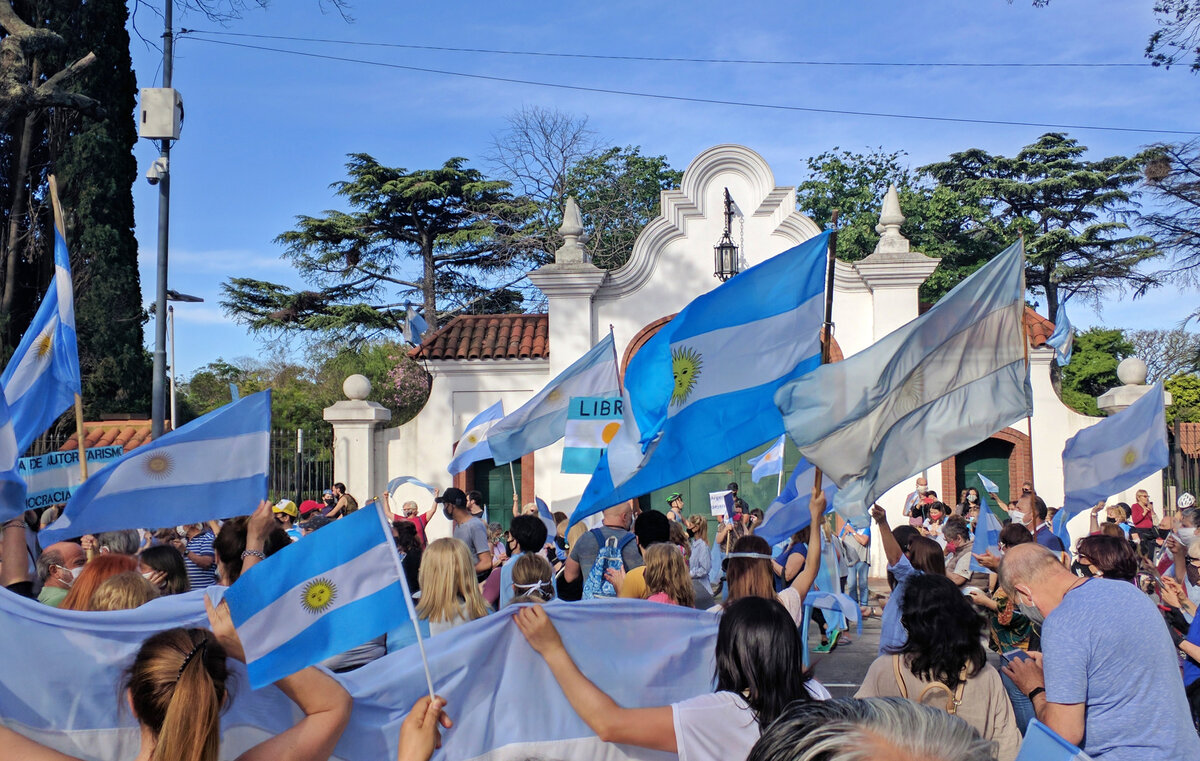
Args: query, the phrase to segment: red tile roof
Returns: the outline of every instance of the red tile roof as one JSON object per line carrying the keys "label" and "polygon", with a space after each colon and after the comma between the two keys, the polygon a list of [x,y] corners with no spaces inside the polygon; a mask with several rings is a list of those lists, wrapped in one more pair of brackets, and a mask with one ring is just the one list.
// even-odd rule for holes
{"label": "red tile roof", "polygon": [[[84,422],[85,440],[85,447],[89,448],[115,445],[123,447],[126,452],[150,441],[151,420],[112,420],[114,421]],[[72,451],[78,447],[76,434],[72,434],[70,438],[60,447],[58,451]],[[166,430],[170,430],[170,424],[168,420]]]}
{"label": "red tile roof", "polygon": [[459,315],[425,339],[424,343],[409,352],[409,356],[418,359],[446,359],[469,360],[504,359],[544,359],[549,357],[549,342],[548,338],[549,316],[545,314],[505,314],[501,315]]}
{"label": "red tile roof", "polygon": [[1180,434],[1178,443],[1182,452],[1190,456],[1194,457],[1200,454],[1200,423],[1180,422]]}
{"label": "red tile roof", "polygon": [[1024,312],[1024,320],[1026,332],[1033,347],[1044,346],[1047,338],[1054,332],[1055,327],[1054,323],[1039,314],[1033,309],[1027,306]]}

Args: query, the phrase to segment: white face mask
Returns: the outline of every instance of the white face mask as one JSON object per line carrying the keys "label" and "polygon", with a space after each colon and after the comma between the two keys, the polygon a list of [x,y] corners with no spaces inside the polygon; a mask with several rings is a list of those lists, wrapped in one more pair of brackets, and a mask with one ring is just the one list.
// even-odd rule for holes
{"label": "white face mask", "polygon": [[[74,568],[59,567],[67,570],[70,575],[70,579],[65,582],[67,587],[71,587],[82,571],[84,566],[82,565]],[[59,581],[62,581],[61,577]]]}
{"label": "white face mask", "polygon": [[1187,545],[1190,546],[1196,539],[1196,535],[1197,529],[1194,527],[1182,527],[1177,530],[1178,537]]}
{"label": "white face mask", "polygon": [[1021,511],[1010,511],[1009,515],[1011,519],[1014,523],[1019,523],[1023,524],[1025,521],[1025,514]]}
{"label": "white face mask", "polygon": [[187,528],[183,526],[177,526],[176,531],[177,535],[182,538],[187,538]]}

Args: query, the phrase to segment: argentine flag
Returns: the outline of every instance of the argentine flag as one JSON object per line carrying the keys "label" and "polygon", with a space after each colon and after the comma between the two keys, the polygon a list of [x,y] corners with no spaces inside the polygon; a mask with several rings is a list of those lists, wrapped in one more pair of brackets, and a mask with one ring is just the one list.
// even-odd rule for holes
{"label": "argentine flag", "polygon": [[1065,498],[1062,510],[1066,519],[1168,467],[1169,458],[1166,434],[1164,391],[1161,380],[1129,407],[1081,431],[1067,441],[1062,454]]}
{"label": "argentine flag", "polygon": [[18,458],[20,454],[8,408],[2,394],[0,394],[0,523],[19,516],[25,511],[26,484],[17,471]]}
{"label": "argentine flag", "polygon": [[925,313],[860,352],[840,362],[829,364],[783,386],[775,396],[789,433],[803,455],[831,476],[841,489],[834,503],[838,513],[848,520],[866,520],[869,506],[889,488],[969,447],[1032,412],[1024,323],[1024,249],[1019,240],[967,278]]}
{"label": "argentine flag", "polygon": [[[972,549],[972,553],[982,555],[990,551],[995,556],[1000,556],[999,539],[1001,528],[1001,523],[991,507],[985,495],[981,494],[979,515],[976,527]],[[981,565],[972,557],[969,568],[974,572],[983,573],[991,572]]]}
{"label": "argentine flag", "polygon": [[223,595],[244,648],[251,688],[258,689],[415,619],[398,556],[380,506],[358,510],[250,567]]}
{"label": "argentine flag", "polygon": [[75,325],[72,278],[68,250],[62,233],[56,226],[54,236],[55,275],[33,319],[0,377],[0,384],[9,407],[19,452],[24,452],[36,438],[50,427],[61,413],[73,405],[75,394],[81,393],[81,385]]}
{"label": "argentine flag", "polygon": [[492,454],[488,439],[488,433],[495,424],[504,417],[502,401],[496,403],[479,414],[468,423],[462,437],[455,443],[454,456],[447,468],[452,475],[463,471],[474,462],[490,459]]}
{"label": "argentine flag", "polygon": [[1046,339],[1046,344],[1054,348],[1057,365],[1061,367],[1068,365],[1071,359],[1075,334],[1075,329],[1068,319],[1065,308],[1066,300],[1062,299],[1058,304],[1055,317],[1055,328],[1051,335]]}
{"label": "argentine flag", "polygon": [[495,424],[488,432],[487,438],[494,461],[498,464],[510,462],[526,454],[548,446],[563,438],[568,422],[568,408],[573,397],[615,397],[618,393],[618,384],[614,342],[611,331],[608,335],[556,377],[527,403]]}
{"label": "argentine flag", "polygon": [[751,476],[754,483],[758,483],[764,477],[778,474],[782,472],[785,438],[786,434],[780,436],[776,443],[763,453],[748,460],[752,468]]}
{"label": "argentine flag", "polygon": [[626,420],[604,454],[573,515],[572,523],[616,504],[685,479],[747,451],[784,433],[783,421],[772,400],[778,387],[813,370],[820,364],[819,330],[823,316],[823,289],[829,233],[823,233],[736,276],[691,302],[636,353],[625,374]]}
{"label": "argentine flag", "polygon": [[[787,539],[793,534],[811,523],[811,517],[809,508],[816,467],[802,458],[798,463],[778,497],[765,509],[763,522],[754,530],[755,535],[762,537],[772,546]],[[837,488],[833,481],[822,474],[822,488],[825,492],[827,500],[827,513],[832,511],[832,507]]]}
{"label": "argentine flag", "polygon": [[112,530],[174,526],[251,513],[267,493],[271,393],[269,389],[221,407],[124,455],[79,486],[70,498],[62,515],[38,536],[44,545],[70,538]]}

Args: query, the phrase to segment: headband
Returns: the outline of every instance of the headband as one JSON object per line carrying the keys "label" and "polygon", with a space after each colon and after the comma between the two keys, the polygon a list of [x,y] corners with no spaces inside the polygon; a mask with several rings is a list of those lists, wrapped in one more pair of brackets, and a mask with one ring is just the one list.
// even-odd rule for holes
{"label": "headband", "polygon": [[540,581],[528,584],[520,584],[514,583],[513,586],[518,589],[524,590],[539,589],[552,583],[548,580],[546,581]]}
{"label": "headband", "polygon": [[186,655],[179,669],[176,679],[177,682],[181,677],[187,666],[195,655],[202,650],[206,650],[208,642],[208,638],[204,638],[201,642],[194,646],[192,650]]}
{"label": "headband", "polygon": [[737,558],[761,559],[772,560],[775,558],[768,554],[749,552],[734,552],[724,555],[724,559]]}

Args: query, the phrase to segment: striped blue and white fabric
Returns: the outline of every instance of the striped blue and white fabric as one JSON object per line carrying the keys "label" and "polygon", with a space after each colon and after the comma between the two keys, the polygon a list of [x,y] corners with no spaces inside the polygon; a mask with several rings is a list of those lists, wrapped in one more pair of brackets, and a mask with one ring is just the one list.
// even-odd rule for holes
{"label": "striped blue and white fabric", "polygon": [[777,475],[782,472],[785,440],[786,434],[784,434],[767,450],[761,454],[748,460],[752,468],[751,476],[754,483],[758,483],[762,478],[773,475]]}
{"label": "striped blue and white fabric", "polygon": [[380,506],[355,511],[250,567],[224,594],[246,654],[251,686],[257,689],[376,637],[414,618],[398,555]]}
{"label": "striped blue and white fabric", "polygon": [[391,479],[388,483],[387,488],[389,493],[394,494],[398,488],[404,485],[411,485],[425,489],[429,491],[431,495],[436,496],[437,492],[436,488],[427,483],[412,476],[402,476]]}
{"label": "striped blue and white fabric", "polygon": [[1055,319],[1055,328],[1051,335],[1046,339],[1046,344],[1055,350],[1056,364],[1061,367],[1069,364],[1073,350],[1073,342],[1075,335],[1075,329],[1067,317],[1066,308],[1066,299],[1061,299],[1058,304]]}
{"label": "striped blue and white fabric", "polygon": [[625,374],[626,419],[603,455],[573,515],[572,523],[613,505],[685,479],[784,434],[783,420],[773,402],[777,388],[815,369],[820,363],[819,329],[823,318],[823,296],[829,233],[823,233],[740,274],[692,301],[634,355]]}
{"label": "striped blue and white fabric", "polygon": [[[796,532],[811,524],[811,516],[809,507],[816,468],[806,460],[801,459],[797,464],[779,496],[773,500],[764,512],[763,522],[755,529],[755,535],[760,536],[772,546],[787,539]],[[834,498],[837,493],[837,485],[829,478],[822,473],[822,485],[827,501],[827,513],[832,512]]]}
{"label": "striped blue and white fabric", "polygon": [[26,484],[17,471],[18,460],[20,455],[12,421],[3,394],[0,394],[0,523],[19,516],[25,511]]}
{"label": "striped blue and white fabric", "polygon": [[492,454],[488,439],[488,434],[491,428],[504,417],[502,401],[496,403],[477,415],[468,423],[462,436],[455,444],[453,458],[448,466],[449,473],[453,475],[463,471],[473,463],[491,458]]}
{"label": "striped blue and white fabric", "polygon": [[487,438],[494,461],[498,464],[508,463],[526,454],[548,446],[563,438],[568,420],[568,408],[573,397],[614,397],[619,393],[613,334],[609,334],[557,376],[528,402],[496,423],[488,432]]}
{"label": "striped blue and white fabric", "polygon": [[[998,557],[1000,554],[999,539],[1002,526],[998,518],[991,508],[986,496],[981,493],[979,515],[974,535],[972,553],[982,555],[989,552]],[[981,573],[991,572],[972,557],[969,568],[974,572]]]}
{"label": "striped blue and white fabric", "polygon": [[250,514],[267,494],[271,393],[268,389],[223,406],[130,452],[88,480],[74,491],[62,515],[39,534],[43,545],[91,533],[132,528],[157,528]]}
{"label": "striped blue and white fabric", "polygon": [[1076,746],[1070,743],[1036,719],[1032,719],[1026,728],[1016,761],[1091,761],[1092,757]]}
{"label": "striped blue and white fabric", "polygon": [[0,385],[9,406],[19,452],[24,452],[36,437],[48,429],[61,414],[73,404],[74,395],[82,392],[76,336],[72,278],[68,251],[64,237],[56,226],[54,238],[55,275],[33,319],[0,377]]}
{"label": "striped blue and white fabric", "polygon": [[[163,597],[134,610],[98,613],[62,611],[0,589],[0,642],[37,644],[45,658],[11,658],[0,671],[0,723],[62,752],[89,761],[136,758],[140,732],[117,688],[140,643],[153,634],[172,627],[207,627],[201,591]],[[436,691],[446,698],[455,727],[443,733],[443,746],[433,759],[569,758],[662,761],[667,754],[601,743],[568,703],[546,665],[531,649],[510,619],[514,608],[465,624],[425,642]],[[635,599],[547,605],[547,609],[579,669],[623,706],[634,707],[665,705],[712,691],[717,615]],[[333,675],[351,692],[355,709],[332,757],[337,761],[374,761],[396,758],[399,727],[414,702],[427,691],[420,655],[414,646],[391,654],[349,673]],[[222,718],[221,758],[229,760],[296,723],[296,707],[277,688],[249,689],[245,667],[232,660],[233,702]],[[613,653],[619,653],[622,668],[612,669]],[[539,696],[536,710],[530,710],[529,696]],[[218,598],[223,588],[211,587],[208,594]],[[333,527],[328,525],[300,544]]]}
{"label": "striped blue and white fabric", "polygon": [[1130,487],[1168,466],[1169,460],[1166,431],[1164,390],[1161,380],[1127,408],[1081,431],[1067,441],[1062,454],[1064,487],[1065,492],[1063,509],[1066,519]]}
{"label": "striped blue and white fabric", "polygon": [[782,387],[776,397],[789,433],[803,455],[831,476],[841,487],[833,506],[846,520],[865,521],[870,505],[891,487],[973,445],[1032,412],[1032,402],[1024,324],[1024,250],[1019,240],[967,278],[925,313],[848,359],[827,365]]}
{"label": "striped blue and white fabric", "polygon": [[998,485],[980,473],[975,474],[987,493],[991,493],[998,494]]}

